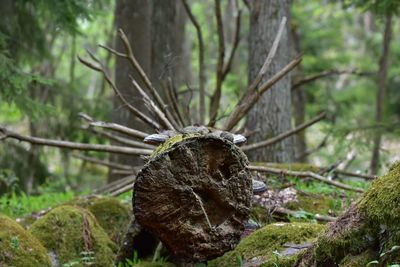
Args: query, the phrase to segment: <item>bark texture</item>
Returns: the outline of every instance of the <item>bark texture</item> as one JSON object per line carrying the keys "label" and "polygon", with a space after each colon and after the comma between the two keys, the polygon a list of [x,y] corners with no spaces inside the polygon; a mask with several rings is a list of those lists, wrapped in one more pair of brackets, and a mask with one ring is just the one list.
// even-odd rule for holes
{"label": "bark texture", "polygon": [[142,227],[152,233],[161,240],[173,256],[186,262],[200,262],[215,258],[234,248],[238,243],[250,211],[252,191],[250,173],[247,168],[247,157],[234,144],[226,140],[206,135],[198,137],[191,137],[178,142],[152,158],[138,174],[134,189],[134,214],[137,221]]}
{"label": "bark texture", "polygon": [[[290,0],[277,1],[269,0],[256,0],[250,2],[251,9],[250,22],[249,47],[249,82],[251,82],[256,76],[264,62],[270,48],[272,44],[281,20],[283,16],[290,17]],[[263,95],[247,116],[246,127],[251,130],[260,129],[252,138],[254,142],[264,140],[291,129],[291,99],[290,94],[291,80],[290,75],[287,75],[278,82],[268,91]],[[268,148],[249,153],[249,159],[259,161],[288,162],[293,161],[293,145],[292,138],[288,138]],[[278,49],[274,59],[266,74],[262,83],[280,70],[289,63],[291,53],[289,43],[288,29],[286,29],[283,35]],[[289,21],[286,25],[290,25]]]}

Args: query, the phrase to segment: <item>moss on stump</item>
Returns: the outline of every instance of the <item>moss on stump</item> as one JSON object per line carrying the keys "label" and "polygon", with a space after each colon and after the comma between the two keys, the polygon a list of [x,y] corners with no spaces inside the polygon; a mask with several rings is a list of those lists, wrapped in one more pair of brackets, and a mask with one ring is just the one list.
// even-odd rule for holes
{"label": "moss on stump", "polygon": [[228,252],[223,256],[209,262],[209,267],[224,267],[241,266],[237,264],[240,258],[244,266],[261,266],[265,267],[274,266],[290,266],[296,261],[297,253],[286,255],[284,246],[286,244],[301,244],[306,242],[309,243],[321,233],[325,229],[325,225],[310,223],[273,223],[275,224],[270,224],[256,231],[241,241],[234,251]]}
{"label": "moss on stump", "polygon": [[0,215],[0,266],[5,267],[23,266],[38,267],[52,267],[50,258],[47,254],[46,250],[38,239],[25,230],[15,221],[5,216]]}
{"label": "moss on stump", "polygon": [[[400,244],[400,228],[399,224],[400,214],[400,163],[396,163],[387,174],[374,181],[365,195],[333,223],[329,227],[327,231],[317,239],[313,246],[297,261],[296,266],[356,266],[348,264],[350,258],[357,256],[359,260],[371,260],[371,255],[379,255],[388,251]],[[391,253],[387,253],[384,257],[374,259],[379,261],[381,266],[400,262],[400,254],[397,249]]]}
{"label": "moss on stump", "polygon": [[82,261],[84,255],[90,255],[90,261],[94,263],[92,266],[103,267],[113,266],[114,254],[116,250],[116,246],[109,238],[105,232],[98,223],[92,213],[82,208],[71,206],[61,206],[54,209],[34,223],[30,228],[30,232],[41,241],[46,248],[55,255],[56,260],[60,265],[76,261]]}

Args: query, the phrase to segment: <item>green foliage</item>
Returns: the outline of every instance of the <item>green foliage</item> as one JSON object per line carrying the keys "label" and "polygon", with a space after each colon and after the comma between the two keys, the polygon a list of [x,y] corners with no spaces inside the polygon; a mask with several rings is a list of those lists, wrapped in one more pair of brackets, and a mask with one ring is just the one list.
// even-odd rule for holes
{"label": "green foliage", "polygon": [[380,15],[395,14],[399,14],[400,9],[400,5],[399,1],[395,0],[345,0],[344,2],[346,7],[347,6],[354,5],[358,7],[361,7],[363,11],[371,11],[375,13]]}
{"label": "green foliage", "polygon": [[28,196],[24,193],[19,194],[13,193],[9,196],[5,195],[0,198],[0,214],[4,214],[13,218],[16,218],[28,215],[33,212],[37,212],[54,206],[65,202],[71,200],[74,196],[73,192],[69,191],[64,193],[49,193],[43,194],[36,196]]}

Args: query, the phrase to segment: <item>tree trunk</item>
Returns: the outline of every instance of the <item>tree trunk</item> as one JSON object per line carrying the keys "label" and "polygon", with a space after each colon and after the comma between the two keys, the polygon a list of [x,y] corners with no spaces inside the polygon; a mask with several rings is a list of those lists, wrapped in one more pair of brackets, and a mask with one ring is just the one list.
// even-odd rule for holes
{"label": "tree trunk", "polygon": [[[182,58],[184,38],[184,25],[185,17],[183,8],[180,1],[173,1],[153,0],[149,1],[129,0],[118,0],[115,13],[117,29],[122,28],[126,34],[131,45],[135,56],[145,72],[151,80],[154,86],[158,91],[163,99],[167,99],[165,92],[161,86],[160,81],[170,78],[179,85],[184,81],[184,77],[179,74],[183,68]],[[115,76],[115,82],[123,95],[136,107],[142,111],[146,110],[141,96],[134,89],[129,75],[132,75],[135,79],[142,87],[144,86],[136,72],[134,72],[126,59],[122,58],[117,58]],[[116,98],[114,101],[113,121],[133,128],[138,129],[152,133],[155,129],[150,129],[145,125],[134,117],[128,110],[121,105],[120,101]],[[111,155],[111,161],[123,164],[136,165],[140,165],[144,163],[140,158],[120,155]],[[116,43],[116,49],[119,51],[124,51],[123,44],[117,36]],[[110,173],[109,178],[110,183],[122,176]]]}
{"label": "tree trunk", "polygon": [[[392,16],[388,15],[386,18],[384,33],[382,53],[379,65],[378,79],[377,82],[378,90],[376,102],[376,125],[379,126],[383,120],[383,116],[387,83],[387,75],[388,69],[390,48],[390,44],[392,36]],[[379,161],[382,133],[379,129],[374,136],[372,157],[370,166],[370,170],[372,174],[376,174],[379,168]]]}
{"label": "tree trunk", "polygon": [[[152,157],[139,173],[135,182],[133,202],[135,219],[138,223],[132,223],[132,235],[127,237],[124,244],[134,244],[133,239],[142,231],[137,231],[140,227],[152,233],[161,240],[171,254],[174,261],[180,264],[205,261],[218,257],[237,245],[249,215],[252,195],[251,176],[247,166],[248,162],[244,153],[237,147],[229,141],[210,135],[189,138],[178,136],[175,142],[165,144],[162,150]],[[133,251],[125,246],[124,251]]]}
{"label": "tree trunk", "polygon": [[[268,49],[270,49],[282,18],[283,16],[290,17],[290,0],[277,1],[269,0],[256,0],[250,2],[251,9],[250,22],[249,49],[249,82],[253,81],[263,64],[268,53]],[[261,97],[257,104],[252,109],[247,117],[246,123],[246,127],[251,130],[260,130],[251,138],[253,142],[264,140],[291,129],[291,99],[290,95],[291,83],[290,75],[286,75]],[[249,153],[250,160],[257,161],[289,162],[293,160],[293,143],[291,138],[288,138],[272,146]],[[290,62],[290,50],[288,29],[283,33],[278,50],[262,82],[264,82]],[[290,25],[289,21],[286,25]]]}

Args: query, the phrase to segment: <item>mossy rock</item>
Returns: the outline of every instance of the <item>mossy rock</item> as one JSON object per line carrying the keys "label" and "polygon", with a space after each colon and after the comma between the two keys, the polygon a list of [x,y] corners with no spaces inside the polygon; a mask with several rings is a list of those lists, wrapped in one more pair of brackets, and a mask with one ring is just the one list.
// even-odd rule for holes
{"label": "mossy rock", "polygon": [[273,223],[275,224],[270,224],[256,231],[241,241],[234,251],[229,252],[217,259],[210,261],[208,266],[213,267],[227,267],[238,266],[239,259],[245,264],[246,262],[250,262],[255,266],[261,266],[265,267],[274,266],[291,266],[296,260],[297,254],[293,254],[289,256],[285,256],[281,253],[285,250],[283,245],[287,243],[296,244],[309,243],[319,234],[325,229],[324,225],[309,223]]}
{"label": "mossy rock", "polygon": [[117,248],[97,221],[92,213],[82,208],[74,206],[68,206],[66,205],[55,208],[37,221],[31,226],[30,231],[33,235],[37,237],[50,252],[55,254],[56,259],[59,265],[79,261],[83,258],[84,253],[94,253],[89,256],[95,257],[89,261],[95,262],[90,266],[104,267],[113,266],[114,259]]}
{"label": "mossy rock", "polygon": [[121,243],[130,221],[131,217],[131,212],[129,208],[116,198],[109,197],[91,196],[93,197],[77,198],[67,203],[68,205],[72,205],[81,207],[86,209],[90,211],[96,218],[101,227],[105,230],[110,238],[117,244]]}
{"label": "mossy rock", "polygon": [[46,250],[37,238],[34,237],[15,221],[5,216],[0,215],[0,267],[16,267],[21,266],[40,267],[52,267],[50,258],[47,254]]}
{"label": "mossy rock", "polygon": [[339,263],[339,267],[354,267],[367,266],[367,264],[377,258],[377,253],[372,250],[367,250],[357,255],[353,255],[349,254]]}

